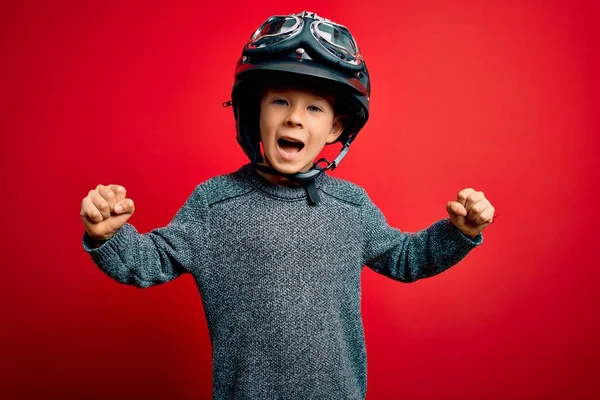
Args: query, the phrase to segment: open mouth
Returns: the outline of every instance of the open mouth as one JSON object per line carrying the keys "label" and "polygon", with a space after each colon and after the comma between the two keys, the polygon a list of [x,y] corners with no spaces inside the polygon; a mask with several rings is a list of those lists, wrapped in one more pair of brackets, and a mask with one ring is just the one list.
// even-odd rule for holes
{"label": "open mouth", "polygon": [[280,149],[285,153],[290,156],[297,155],[303,148],[305,146],[303,142],[295,139],[286,137],[281,137],[277,142]]}

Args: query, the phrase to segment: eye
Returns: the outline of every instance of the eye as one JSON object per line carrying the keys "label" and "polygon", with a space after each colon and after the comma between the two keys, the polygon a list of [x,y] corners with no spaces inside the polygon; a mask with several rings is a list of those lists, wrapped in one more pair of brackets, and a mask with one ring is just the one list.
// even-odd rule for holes
{"label": "eye", "polygon": [[322,109],[316,106],[310,106],[308,107],[309,111],[319,112],[323,110]]}
{"label": "eye", "polygon": [[286,100],[280,99],[277,99],[273,100],[274,105],[275,104],[282,105],[286,105],[288,104]]}

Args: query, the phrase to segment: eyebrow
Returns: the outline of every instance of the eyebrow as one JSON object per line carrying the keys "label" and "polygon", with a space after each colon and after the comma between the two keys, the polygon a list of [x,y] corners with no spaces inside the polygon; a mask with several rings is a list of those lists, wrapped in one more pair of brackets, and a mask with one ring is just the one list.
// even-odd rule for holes
{"label": "eyebrow", "polygon": [[286,91],[299,91],[304,92],[321,99],[325,99],[326,98],[322,95],[317,93],[313,90],[309,89],[304,89],[296,87],[284,87],[280,88],[274,88],[268,89],[268,91],[281,94]]}
{"label": "eyebrow", "polygon": [[[314,97],[315,100],[320,101],[326,102],[331,104],[333,102],[332,101],[321,95],[316,94],[314,93],[310,93],[310,95]],[[289,89],[272,89],[268,91],[270,91],[271,95],[284,95],[285,93],[284,92]]]}

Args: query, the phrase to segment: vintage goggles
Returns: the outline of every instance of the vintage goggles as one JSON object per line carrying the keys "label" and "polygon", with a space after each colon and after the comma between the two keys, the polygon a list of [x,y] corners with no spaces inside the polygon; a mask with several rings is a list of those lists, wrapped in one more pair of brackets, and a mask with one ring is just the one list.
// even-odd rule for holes
{"label": "vintage goggles", "polygon": [[[312,58],[321,58],[347,69],[354,71],[360,71],[364,69],[362,57],[355,41],[347,28],[343,26],[306,11],[298,14],[275,16],[269,18],[253,33],[244,53],[250,56],[254,53],[259,54],[271,54],[296,48],[297,57],[301,59],[305,49]],[[311,18],[312,22],[305,22],[304,17]],[[313,43],[318,43],[317,47]]]}

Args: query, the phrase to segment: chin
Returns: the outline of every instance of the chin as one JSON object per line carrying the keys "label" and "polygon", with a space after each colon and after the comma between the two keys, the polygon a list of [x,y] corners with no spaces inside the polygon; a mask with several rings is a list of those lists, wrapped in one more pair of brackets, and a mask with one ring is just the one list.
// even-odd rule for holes
{"label": "chin", "polygon": [[305,168],[301,166],[297,166],[286,164],[274,163],[273,168],[282,173],[287,174],[293,174],[297,173],[306,168]]}

